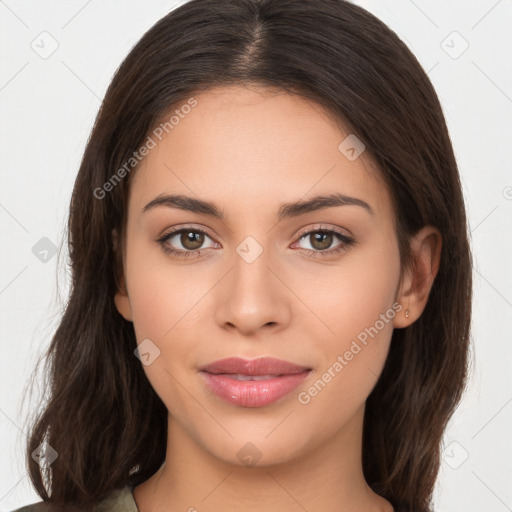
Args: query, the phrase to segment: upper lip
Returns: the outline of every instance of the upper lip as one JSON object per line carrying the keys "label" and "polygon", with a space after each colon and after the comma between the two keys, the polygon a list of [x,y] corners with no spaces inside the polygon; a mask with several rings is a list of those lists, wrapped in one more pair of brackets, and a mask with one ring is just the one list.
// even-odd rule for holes
{"label": "upper lip", "polygon": [[300,373],[311,369],[290,362],[269,357],[263,357],[249,360],[237,357],[230,357],[213,362],[200,368],[200,370],[206,372],[214,374],[237,374],[253,376],[262,375],[287,375]]}

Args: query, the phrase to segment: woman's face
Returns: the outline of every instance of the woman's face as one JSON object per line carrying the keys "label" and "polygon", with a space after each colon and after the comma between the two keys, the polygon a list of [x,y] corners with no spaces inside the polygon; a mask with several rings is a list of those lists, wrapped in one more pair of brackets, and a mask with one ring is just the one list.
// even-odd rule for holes
{"label": "woman's face", "polygon": [[[154,144],[133,177],[129,196],[124,268],[126,289],[116,295],[116,306],[122,315],[133,322],[145,373],[182,433],[220,460],[241,465],[249,460],[267,464],[287,461],[313,450],[332,437],[361,424],[365,402],[378,379],[386,359],[393,328],[404,314],[397,300],[400,264],[390,196],[363,149],[348,132],[343,133],[319,106],[297,96],[262,88],[222,87],[195,96],[194,108],[181,108],[171,127],[151,134]],[[233,357],[248,359],[271,357],[310,369],[299,376],[274,377],[269,381],[248,381],[226,376],[214,377],[199,370],[214,361]],[[181,201],[164,200],[151,206],[153,200],[171,195],[182,196]],[[200,200],[216,206],[198,208]]]}

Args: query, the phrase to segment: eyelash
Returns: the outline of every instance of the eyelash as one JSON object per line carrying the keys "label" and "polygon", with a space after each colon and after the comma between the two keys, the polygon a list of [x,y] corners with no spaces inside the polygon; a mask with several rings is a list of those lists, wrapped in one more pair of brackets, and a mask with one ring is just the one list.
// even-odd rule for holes
{"label": "eyelash", "polygon": [[[303,233],[298,237],[298,241],[311,235],[319,233],[328,234],[333,234],[341,240],[341,243],[333,249],[320,251],[320,250],[301,249],[302,252],[313,258],[329,256],[346,250],[355,243],[354,239],[336,230],[322,226],[312,230]],[[175,235],[184,232],[200,233],[212,238],[208,233],[203,230],[192,227],[184,227],[165,234],[157,240],[159,244],[164,252],[175,257],[184,258],[188,258],[198,253],[200,253],[201,249],[193,250],[189,251],[177,250],[168,245],[166,242]],[[196,256],[201,257],[200,254]]]}

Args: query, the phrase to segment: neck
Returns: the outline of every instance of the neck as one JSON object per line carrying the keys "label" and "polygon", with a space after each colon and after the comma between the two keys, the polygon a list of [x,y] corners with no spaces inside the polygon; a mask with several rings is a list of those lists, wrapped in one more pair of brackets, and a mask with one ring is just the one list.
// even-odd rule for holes
{"label": "neck", "polygon": [[280,512],[284,510],[336,512],[380,512],[392,512],[393,508],[386,500],[373,492],[364,479],[361,462],[363,407],[341,430],[321,445],[312,444],[288,460],[264,465],[257,462],[256,449],[243,440],[239,444],[243,454],[255,455],[256,465],[220,459],[208,451],[169,415],[166,461],[157,473],[133,491],[140,512],[164,512],[206,510],[213,512],[229,510],[242,510],[250,512]]}

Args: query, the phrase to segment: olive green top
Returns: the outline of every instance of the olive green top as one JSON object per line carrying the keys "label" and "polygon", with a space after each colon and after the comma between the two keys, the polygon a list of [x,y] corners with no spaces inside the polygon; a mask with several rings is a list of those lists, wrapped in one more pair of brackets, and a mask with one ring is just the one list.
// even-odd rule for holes
{"label": "olive green top", "polygon": [[[133,494],[133,488],[127,485],[119,490],[113,491],[113,493],[102,501],[94,508],[94,512],[139,512]],[[42,501],[13,510],[12,512],[51,512],[51,504]],[[404,506],[400,506],[394,505],[394,512],[405,512],[411,509]]]}
{"label": "olive green top", "polygon": [[[139,512],[133,496],[133,488],[127,485],[122,489],[115,491],[95,507],[95,512]],[[22,507],[11,512],[51,512],[51,505],[40,500],[39,502]]]}

